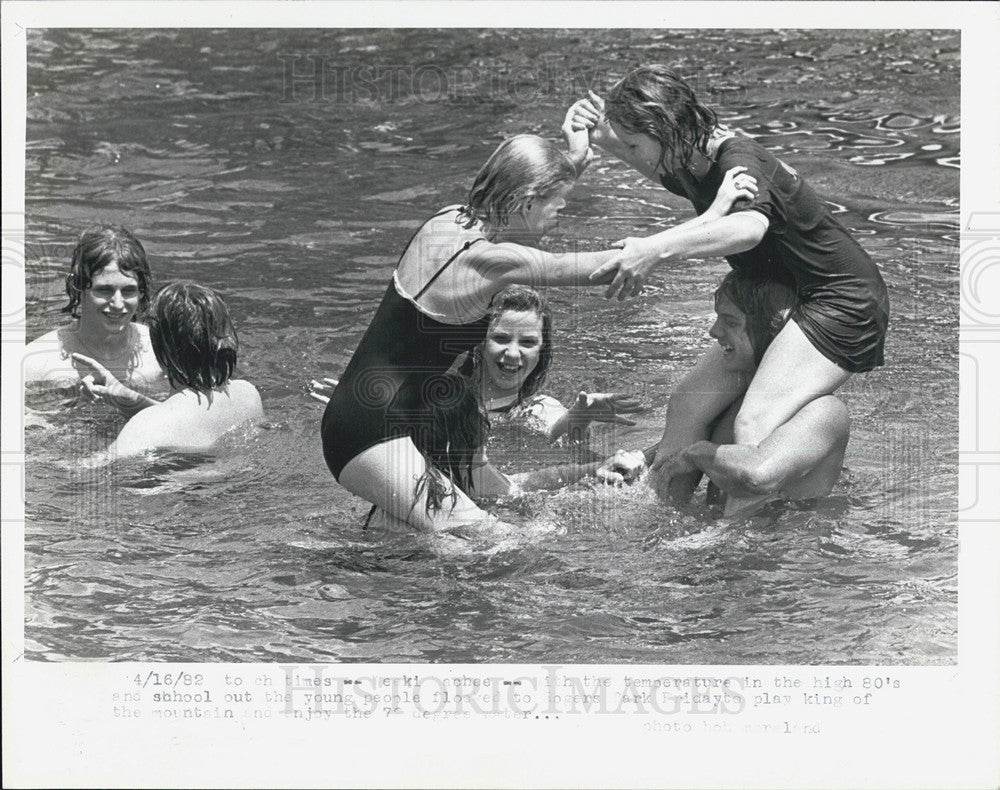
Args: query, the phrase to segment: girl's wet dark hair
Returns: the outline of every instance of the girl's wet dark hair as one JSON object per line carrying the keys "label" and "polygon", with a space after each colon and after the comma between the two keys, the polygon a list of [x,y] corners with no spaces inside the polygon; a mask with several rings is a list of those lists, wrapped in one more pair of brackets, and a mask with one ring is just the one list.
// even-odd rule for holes
{"label": "girl's wet dark hair", "polygon": [[428,470],[417,480],[415,491],[417,497],[427,489],[426,512],[439,512],[449,498],[453,505],[457,499],[454,486],[468,493],[474,489],[472,475],[474,458],[489,436],[490,424],[483,408],[476,383],[454,372],[426,376],[420,374],[409,377],[399,388],[387,415],[389,420],[398,420],[401,434],[409,435],[428,463]]}
{"label": "girl's wet dark hair", "polygon": [[170,283],[157,294],[151,305],[149,323],[151,344],[157,360],[166,373],[170,383],[174,388],[187,387],[205,394],[229,381],[234,374],[237,362],[238,338],[223,298],[213,290],[188,281]]}
{"label": "girl's wet dark hair", "polygon": [[510,216],[525,208],[534,199],[545,199],[561,186],[576,181],[576,170],[564,153],[553,143],[536,135],[522,134],[504,140],[480,169],[470,190],[467,204],[462,210],[460,218],[469,229],[478,221],[496,228],[507,227]]}
{"label": "girl's wet dark hair", "polygon": [[714,296],[716,304],[723,296],[743,313],[746,319],[746,330],[754,352],[755,363],[759,365],[766,350],[786,323],[790,310],[796,304],[797,298],[795,284],[790,276],[778,270],[764,274],[750,270],[733,269],[726,276],[716,290]]}
{"label": "girl's wet dark hair", "polygon": [[72,255],[70,270],[64,285],[70,302],[61,310],[77,318],[83,291],[90,287],[94,276],[108,266],[115,265],[124,274],[132,276],[137,280],[140,296],[138,310],[133,320],[145,312],[149,305],[152,279],[144,248],[131,232],[122,226],[101,225],[89,228],[82,233]]}
{"label": "girl's wet dark hair", "polygon": [[[518,392],[516,401],[502,411],[508,411],[536,393],[542,386],[552,361],[553,346],[551,337],[552,331],[552,314],[547,302],[542,295],[532,288],[521,285],[514,285],[506,288],[495,295],[492,300],[489,311],[490,322],[487,334],[492,330],[501,315],[509,311],[532,312],[541,317],[542,321],[541,345],[538,362],[534,369],[524,380]],[[460,372],[475,382],[479,381],[478,373],[481,365],[481,346],[477,346],[461,368]]]}
{"label": "girl's wet dark hair", "polygon": [[630,72],[611,89],[605,104],[605,114],[609,120],[629,132],[648,135],[659,141],[662,147],[661,162],[665,164],[669,154],[682,165],[688,165],[694,150],[706,154],[708,141],[718,124],[717,113],[698,100],[690,86],[673,70],[659,63],[638,67]]}

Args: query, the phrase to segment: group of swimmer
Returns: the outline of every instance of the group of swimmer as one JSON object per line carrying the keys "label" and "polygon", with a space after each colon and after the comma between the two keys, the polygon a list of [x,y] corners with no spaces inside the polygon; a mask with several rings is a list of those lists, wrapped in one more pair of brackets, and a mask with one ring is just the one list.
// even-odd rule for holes
{"label": "group of swimmer", "polygon": [[[479,170],[465,204],[446,207],[425,221],[405,248],[380,304],[346,369],[315,385],[313,395],[327,403],[320,427],[324,459],[341,486],[370,503],[381,519],[429,531],[493,521],[481,504],[500,495],[563,486],[590,474],[609,482],[632,482],[648,467],[648,480],[661,496],[686,503],[704,475],[712,497],[725,499],[726,514],[742,514],[777,496],[806,499],[827,494],[839,476],[850,429],[845,406],[833,395],[852,375],[881,366],[888,315],[887,291],[874,263],[799,175],[756,142],[728,130],[676,72],[657,64],[630,71],[603,99],[593,93],[570,106],[561,129],[567,150],[532,134],[506,139]],[[66,288],[76,323],[30,343],[25,365],[26,380],[111,402],[131,416],[103,460],[153,449],[205,450],[231,429],[262,417],[261,397],[250,383],[234,379],[238,341],[224,301],[215,291],[187,282],[170,284],[150,299],[150,273],[142,246],[127,230],[104,227],[85,232],[74,253]],[[640,403],[621,394],[582,392],[568,408],[540,392],[552,357],[552,315],[537,286],[604,287],[607,298],[637,296],[653,269],[710,256],[725,256],[733,268],[714,292],[716,319],[708,334],[717,342],[685,377],[669,398],[662,440],[643,451],[620,451],[604,462],[572,463],[509,476],[495,469],[484,456],[492,418],[522,419],[553,441],[564,434],[579,441],[591,421],[629,424]],[[626,239],[604,252],[549,253],[538,248],[592,158],[596,146],[693,204],[698,216],[654,235]],[[161,402],[150,395],[164,385],[171,394]],[[148,326],[135,320],[148,307]]]}

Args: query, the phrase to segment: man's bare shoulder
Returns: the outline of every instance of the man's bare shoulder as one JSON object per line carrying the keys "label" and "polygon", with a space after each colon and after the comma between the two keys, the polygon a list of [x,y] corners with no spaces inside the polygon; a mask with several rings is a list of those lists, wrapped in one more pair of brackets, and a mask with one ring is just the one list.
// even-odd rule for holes
{"label": "man's bare shoulder", "polygon": [[76,350],[74,341],[76,334],[70,326],[53,330],[30,342],[25,348],[22,367],[25,383],[50,381],[55,382],[71,379],[75,381],[79,379],[79,375],[70,357],[71,353]]}
{"label": "man's bare shoulder", "polygon": [[245,380],[230,380],[229,385],[230,391],[234,404],[246,418],[256,418],[263,415],[262,399],[258,390],[253,384]]}
{"label": "man's bare shoulder", "polygon": [[147,346],[151,349],[150,333],[149,326],[137,320],[132,323],[132,327],[136,330],[141,341],[145,347]]}
{"label": "man's bare shoulder", "polygon": [[110,449],[112,453],[124,456],[137,454],[149,450],[182,444],[185,431],[190,429],[190,411],[181,397],[173,396],[163,402],[142,410],[132,416],[124,426]]}
{"label": "man's bare shoulder", "polygon": [[197,397],[189,390],[174,394],[162,403],[147,408],[133,416],[124,427],[116,440],[115,449],[119,454],[128,455],[155,449],[201,450],[210,448],[223,434],[240,425],[263,417],[262,401],[255,385],[243,380],[232,380],[228,386],[229,397],[227,404],[216,400],[213,405],[203,396]]}

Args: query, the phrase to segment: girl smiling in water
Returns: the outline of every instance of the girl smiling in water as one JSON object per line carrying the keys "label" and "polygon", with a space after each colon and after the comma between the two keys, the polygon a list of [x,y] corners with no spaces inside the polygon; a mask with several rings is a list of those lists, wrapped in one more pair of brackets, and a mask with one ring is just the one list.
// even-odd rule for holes
{"label": "girl smiling in water", "polygon": [[[491,420],[499,417],[509,422],[523,422],[530,428],[543,434],[551,443],[567,435],[574,441],[584,441],[591,421],[633,426],[634,422],[620,415],[640,411],[639,400],[617,393],[589,393],[582,390],[568,409],[556,398],[540,393],[553,357],[551,311],[545,299],[535,289],[517,285],[505,289],[494,298],[489,314],[489,324],[484,341],[470,352],[459,356],[451,369],[469,380],[478,391]],[[328,379],[311,382],[311,396],[325,404],[338,380]]]}
{"label": "girl smiling in water", "polygon": [[556,398],[539,393],[552,359],[552,318],[548,305],[538,292],[525,286],[511,286],[495,297],[486,338],[461,365],[459,372],[477,382],[486,409],[489,413],[527,422],[529,426],[543,433],[552,443],[565,434],[575,441],[583,441],[590,422],[603,422],[631,426],[634,422],[619,415],[640,411],[639,401],[622,394],[580,392],[572,405],[567,409]]}

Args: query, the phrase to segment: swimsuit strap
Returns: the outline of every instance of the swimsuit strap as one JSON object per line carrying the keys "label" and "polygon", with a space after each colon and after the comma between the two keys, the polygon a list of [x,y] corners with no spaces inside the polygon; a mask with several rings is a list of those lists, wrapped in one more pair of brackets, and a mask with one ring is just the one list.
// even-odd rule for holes
{"label": "swimsuit strap", "polygon": [[[433,215],[422,223],[418,229],[413,234],[409,240],[400,256],[400,261],[404,256],[421,230],[432,220],[457,210],[452,208],[447,208]],[[458,211],[462,211],[459,207]]]}
{"label": "swimsuit strap", "polygon": [[482,236],[476,239],[468,241],[447,260],[444,265],[439,268],[420,291],[413,297],[414,301],[418,300],[457,257],[466,251],[477,242],[485,240]]}

